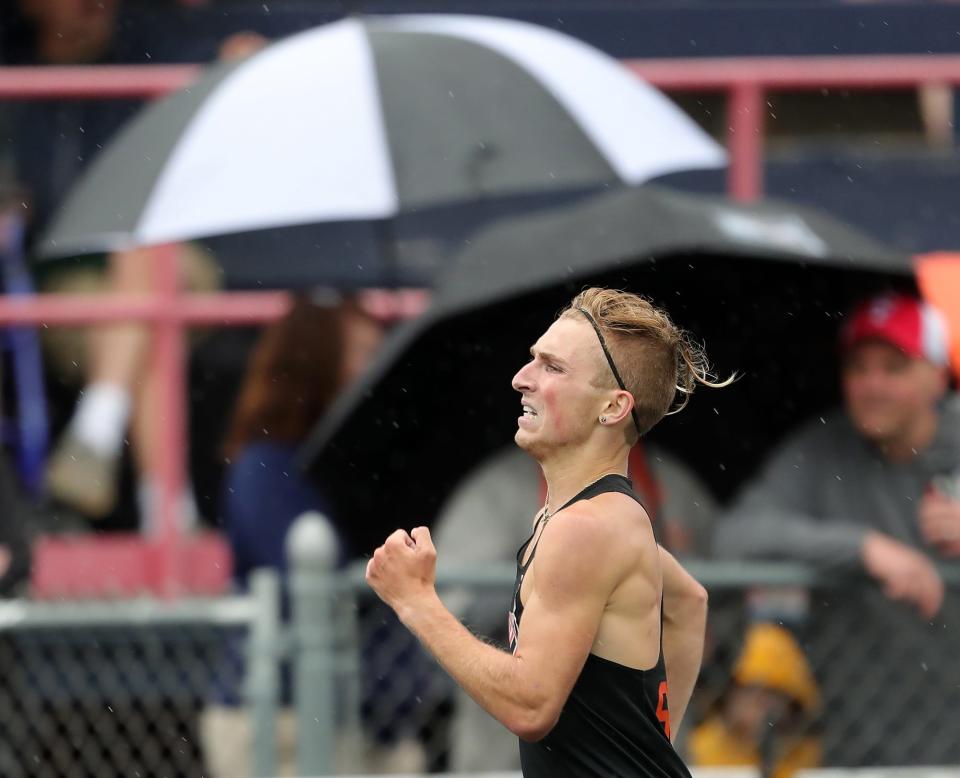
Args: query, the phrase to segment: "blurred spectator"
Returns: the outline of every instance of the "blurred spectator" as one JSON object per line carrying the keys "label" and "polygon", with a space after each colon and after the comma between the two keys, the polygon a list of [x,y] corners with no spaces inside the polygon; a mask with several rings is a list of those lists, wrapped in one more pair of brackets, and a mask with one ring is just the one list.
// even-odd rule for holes
{"label": "blurred spectator", "polygon": [[[266,329],[255,348],[234,412],[225,447],[229,467],[225,478],[223,502],[224,526],[234,554],[234,577],[239,588],[246,589],[253,570],[266,567],[279,570],[285,578],[288,567],[283,545],[290,526],[305,511],[318,511],[331,518],[330,506],[318,486],[304,478],[295,460],[298,448],[338,394],[361,373],[381,342],[381,326],[353,301],[324,306],[300,297],[286,316]],[[203,715],[203,737],[211,774],[216,778],[241,778],[250,772],[250,731],[247,711],[241,707],[237,689],[220,689],[221,704],[210,706]],[[371,770],[415,771],[423,765],[423,755],[418,745],[405,742],[386,749],[371,749],[365,766]],[[287,708],[278,716],[280,774],[293,774],[296,740],[294,713]],[[284,672],[283,697],[287,707],[291,701],[290,677]],[[351,550],[341,547],[341,559],[345,562]]]}
{"label": "blurred spectator", "polygon": [[715,546],[720,555],[800,560],[823,569],[866,573],[878,584],[817,591],[812,599],[809,652],[824,695],[824,750],[827,764],[854,765],[954,764],[960,762],[960,743],[954,723],[944,723],[960,705],[960,598],[957,591],[947,591],[934,562],[960,558],[960,401],[948,392],[947,335],[941,316],[928,305],[906,296],[883,296],[865,302],[852,315],[841,334],[843,410],[816,419],[787,441],[743,493],[718,529]]}
{"label": "blurred spectator", "polygon": [[797,642],[786,628],[762,622],[749,627],[742,650],[733,670],[730,688],[718,704],[718,710],[693,730],[688,739],[688,754],[692,765],[702,767],[754,766],[762,769],[762,774],[774,778],[790,778],[797,770],[819,767],[821,748],[817,738],[808,733],[819,705],[819,693],[807,660]]}
{"label": "blurred spectator", "polygon": [[[254,32],[225,33],[213,48],[207,42],[186,37],[175,48],[152,38],[148,24],[129,24],[121,0],[18,0],[18,7],[11,10],[10,29],[4,32],[0,46],[0,65],[94,65],[206,60],[215,57],[223,62],[251,55],[268,41]],[[12,156],[16,177],[24,188],[34,234],[44,228],[57,206],[85,167],[142,105],[142,100],[62,99],[14,102],[11,133]]]}
{"label": "blurred spectator", "polygon": [[[266,329],[254,351],[237,402],[224,449],[228,462],[223,505],[224,525],[234,551],[234,573],[239,584],[245,588],[249,574],[256,568],[267,566],[286,572],[284,541],[289,525],[301,514],[314,509],[330,517],[330,507],[315,485],[302,478],[294,457],[310,432],[343,388],[349,385],[363,370],[381,342],[381,326],[352,301],[333,306],[316,304],[304,298],[297,298],[289,314]],[[349,549],[342,549],[345,558]]]}
{"label": "blurred spectator", "polygon": [[[536,508],[543,502],[545,486],[538,463],[512,444],[484,462],[462,482],[442,510],[435,525],[434,541],[444,565],[475,568],[488,564],[513,564],[518,548],[527,540]],[[653,521],[659,539],[665,547],[680,558],[705,556],[709,549],[715,505],[711,495],[695,475],[674,458],[653,446],[641,443],[633,448],[629,462],[630,476]],[[515,737],[476,705],[471,698],[458,688],[452,729],[451,768],[459,772],[519,769]],[[458,590],[444,592],[445,603],[472,629],[506,645],[506,614],[502,592],[476,593]]]}
{"label": "blurred spectator", "polygon": [[21,0],[20,5],[24,16],[32,26],[34,34],[33,50],[38,61],[48,64],[71,64],[95,62],[102,58],[111,47],[115,32],[120,0]]}
{"label": "blurred spectator", "polygon": [[[156,528],[159,508],[157,444],[159,419],[156,410],[156,378],[147,371],[151,331],[139,324],[125,323],[98,328],[87,344],[79,344],[74,328],[59,329],[45,338],[60,368],[86,361],[85,387],[69,426],[52,455],[47,478],[50,495],[97,520],[109,514],[117,503],[119,467],[129,426],[134,449],[137,478],[137,502],[141,528],[150,533]],[[153,286],[152,251],[145,249],[110,254],[105,275],[98,263],[72,264],[45,271],[45,291],[70,292],[106,292],[132,295],[149,293]],[[100,22],[73,20],[69,13],[79,13],[84,4],[67,3],[65,11],[56,0],[30,0],[48,11],[37,18],[49,19],[74,31],[70,39],[87,40],[92,37],[105,44],[107,21],[116,19],[105,10],[90,13]],[[179,250],[181,283],[190,291],[213,291],[220,286],[219,270],[210,255],[187,244]],[[253,33],[240,33],[226,38],[219,53],[222,61],[250,56],[265,44],[265,39]],[[178,498],[183,526],[189,529],[200,517],[191,489]],[[26,168],[35,172],[39,181],[48,182],[57,176],[42,165]],[[63,175],[72,182],[78,171],[77,156]],[[94,134],[98,144],[105,142],[116,126]],[[19,160],[29,159],[29,149],[20,149]],[[44,207],[35,216],[43,220],[48,214]],[[61,195],[65,182],[52,191]],[[80,126],[81,136],[89,134]],[[87,360],[77,354],[87,352]],[[30,191],[39,191],[30,183]]]}
{"label": "blurred spectator", "polygon": [[[44,331],[45,346],[53,368],[62,381],[80,380],[86,382],[71,419],[48,462],[47,487],[51,496],[96,520],[105,517],[114,509],[118,494],[119,469],[128,438],[132,441],[137,475],[137,501],[141,527],[146,533],[156,529],[159,507],[157,442],[162,422],[157,411],[157,381],[150,367],[151,332],[147,325],[126,322],[90,328],[53,328]],[[151,291],[155,253],[149,249],[139,249],[111,255],[106,275],[96,266],[77,267],[48,278],[45,291],[143,295]],[[181,284],[190,291],[213,292],[220,286],[220,272],[211,255],[186,244],[179,251]],[[190,528],[199,517],[190,487],[180,497],[180,514],[183,527]]]}
{"label": "blurred spectator", "polygon": [[[12,126],[12,153],[15,175],[25,191],[32,230],[42,229],[62,197],[88,162],[107,141],[138,109],[140,102],[129,100],[44,100],[15,102]],[[59,65],[104,64],[122,61],[117,46],[119,0],[20,0],[18,32],[13,49],[5,53],[5,64],[26,65]]]}

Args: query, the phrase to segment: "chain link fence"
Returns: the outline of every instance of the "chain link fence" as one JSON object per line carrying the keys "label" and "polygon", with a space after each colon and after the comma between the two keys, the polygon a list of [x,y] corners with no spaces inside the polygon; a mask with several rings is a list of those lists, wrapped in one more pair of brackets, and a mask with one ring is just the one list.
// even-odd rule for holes
{"label": "chain link fence", "polygon": [[[458,690],[366,586],[361,567],[334,572],[322,532],[312,540],[301,532],[295,539],[290,582],[291,622],[281,624],[280,581],[263,572],[250,596],[186,602],[131,601],[80,603],[0,602],[0,773],[6,777],[209,776],[213,777],[514,772],[517,766],[516,740]],[[885,599],[868,581],[827,577],[795,565],[704,563],[689,566],[711,593],[711,611],[703,672],[681,732],[680,750],[695,764],[702,732],[722,716],[753,714],[760,761],[771,769],[799,742],[813,743],[817,765],[845,767],[876,765],[959,765],[960,639],[959,621],[960,575],[948,570],[949,594],[941,619],[930,624]],[[501,644],[514,570],[506,566],[474,570],[440,570],[437,583],[444,601],[479,635]],[[755,706],[764,684],[789,698],[789,706]],[[782,635],[756,638],[755,623],[777,623]]]}
{"label": "chain link fence", "polygon": [[[928,624],[907,607],[891,602],[867,579],[832,576],[791,564],[701,563],[688,565],[712,596],[703,670],[677,745],[692,764],[702,752],[703,732],[719,720],[761,716],[755,742],[761,762],[772,771],[800,742],[817,765],[844,767],[876,765],[960,765],[960,607],[960,570],[947,569],[948,597],[939,618]],[[406,743],[418,752],[423,770],[476,773],[512,770],[518,766],[516,739],[484,713],[444,675],[385,607],[377,603],[356,569],[340,578],[341,607],[354,608],[359,661],[339,683],[353,687],[362,702],[359,724],[364,738]],[[437,577],[441,597],[477,635],[503,646],[506,635],[491,618],[504,625],[514,569],[508,567],[443,572]],[[766,684],[783,704],[759,706],[756,698],[738,692],[744,688],[755,691]],[[757,630],[756,624],[776,624],[776,635]]]}
{"label": "chain link fence", "polygon": [[[165,603],[147,599],[109,602],[43,602],[11,601],[0,603],[0,772],[6,778],[106,778],[110,776],[192,778],[210,774],[208,766],[218,753],[248,744],[210,739],[210,712],[246,701],[263,721],[273,721],[274,692],[268,687],[275,663],[273,622],[277,605],[277,581],[273,573],[263,573],[250,596]],[[266,775],[272,758],[268,729],[265,737],[253,738],[256,748],[247,748],[247,763],[261,763]],[[217,734],[230,736],[222,726]]]}

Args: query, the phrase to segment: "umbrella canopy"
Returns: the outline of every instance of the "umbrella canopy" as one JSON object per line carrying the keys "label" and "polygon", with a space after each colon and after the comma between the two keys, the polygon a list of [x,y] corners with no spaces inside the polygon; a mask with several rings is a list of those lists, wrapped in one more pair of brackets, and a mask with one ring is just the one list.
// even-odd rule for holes
{"label": "umbrella canopy", "polygon": [[528,357],[528,348],[571,297],[588,283],[615,286],[647,295],[668,309],[676,321],[704,341],[720,375],[739,371],[743,378],[727,390],[700,390],[685,411],[658,424],[650,436],[685,460],[723,497],[727,497],[771,444],[793,424],[836,399],[835,337],[838,323],[853,300],[880,288],[913,286],[909,260],[830,218],[809,210],[770,202],[749,206],[646,187],[611,193],[558,211],[499,224],[480,234],[438,283],[431,309],[396,332],[370,370],[320,424],[304,452],[305,461],[330,494],[344,532],[359,553],[370,550],[392,528],[430,522],[456,482],[486,455],[512,441],[521,405],[510,379]]}
{"label": "umbrella canopy", "polygon": [[665,97],[603,53],[561,33],[521,22],[476,16],[415,15],[348,19],[301,33],[270,46],[244,62],[214,67],[196,84],[145,110],[105,151],[71,194],[43,243],[46,253],[64,255],[324,221],[378,220],[447,203],[535,192],[641,182],[665,173],[725,164],[724,151]]}

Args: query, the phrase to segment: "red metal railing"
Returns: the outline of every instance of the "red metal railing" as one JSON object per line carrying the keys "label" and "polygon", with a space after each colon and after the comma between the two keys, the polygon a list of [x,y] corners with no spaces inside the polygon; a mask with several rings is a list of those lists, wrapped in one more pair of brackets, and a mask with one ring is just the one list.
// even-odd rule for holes
{"label": "red metal railing", "polygon": [[927,84],[945,84],[960,86],[960,55],[906,56],[703,59],[693,60],[630,60],[625,63],[633,72],[665,91],[714,91],[727,93],[729,170],[728,189],[733,198],[750,201],[762,194],[762,158],[766,95],[772,91],[796,91],[838,88],[854,90],[907,89]]}
{"label": "red metal railing", "polygon": [[[714,91],[727,94],[728,146],[730,152],[729,187],[732,196],[746,201],[760,196],[765,94],[771,91],[794,91],[833,88],[872,90],[895,88],[910,89],[922,84],[946,84],[960,86],[960,55],[915,55],[911,56],[827,57],[786,58],[782,57],[627,60],[623,63],[634,73],[667,92]],[[0,68],[0,99],[98,98],[103,99],[156,97],[190,84],[201,70],[198,65],[161,65],[149,66],[55,67]]]}
{"label": "red metal railing", "polygon": [[[181,540],[174,501],[184,482],[186,429],[184,374],[185,357],[184,331],[187,326],[265,323],[282,315],[289,303],[285,293],[181,294],[177,284],[176,246],[165,246],[159,250],[153,295],[141,298],[41,295],[31,298],[0,297],[0,324],[65,324],[137,320],[149,322],[157,332],[151,359],[164,384],[160,396],[164,432],[159,443],[162,499],[161,530],[157,537],[144,541],[144,558],[152,560],[152,589],[171,597],[179,592],[178,550]],[[729,194],[740,200],[753,200],[761,194],[765,94],[774,90],[913,88],[923,84],[960,85],[960,56],[920,56],[633,60],[624,62],[635,74],[666,91],[715,91],[727,94],[729,169]],[[197,65],[175,66],[132,66],[0,68],[0,100],[154,98],[190,84],[201,70]],[[417,310],[418,304],[398,303],[406,312]],[[390,295],[380,297],[381,307],[391,308]]]}

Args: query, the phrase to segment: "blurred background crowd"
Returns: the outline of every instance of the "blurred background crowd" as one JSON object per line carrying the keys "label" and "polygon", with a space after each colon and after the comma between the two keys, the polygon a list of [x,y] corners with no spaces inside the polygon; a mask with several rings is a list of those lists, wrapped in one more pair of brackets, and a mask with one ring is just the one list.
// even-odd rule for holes
{"label": "blurred background crowd", "polygon": [[[544,495],[538,465],[510,444],[516,404],[508,382],[530,341],[568,296],[588,283],[605,283],[652,296],[705,343],[720,371],[742,374],[735,386],[664,422],[632,451],[629,470],[663,545],[700,573],[713,601],[704,670],[677,745],[693,766],[751,766],[778,778],[816,767],[960,765],[960,447],[957,334],[960,248],[958,117],[960,7],[948,2],[653,2],[341,3],[300,0],[0,0],[0,87],[52,66],[204,64],[212,75],[186,99],[192,112],[220,80],[269,59],[275,40],[358,14],[481,13],[532,23],[572,36],[617,60],[723,58],[792,57],[800,74],[818,58],[902,55],[953,57],[952,79],[883,86],[897,74],[877,71],[878,88],[774,88],[762,97],[762,188],[779,202],[737,205],[729,196],[726,164],[674,164],[640,182],[573,172],[567,184],[465,200],[416,205],[396,219],[291,219],[190,236],[165,253],[147,245],[50,252],[46,239],[66,201],[136,200],[138,181],[177,161],[164,137],[99,189],[76,190],[91,164],[150,101],[99,93],[94,69],[83,97],[7,97],[0,102],[0,251],[4,300],[56,293],[142,297],[156,292],[155,264],[173,260],[182,289],[191,293],[288,292],[274,321],[192,328],[186,338],[184,479],[173,501],[175,526],[164,525],[162,436],[166,422],[153,329],[144,323],[6,325],[3,335],[0,483],[0,594],[12,604],[137,598],[156,589],[136,550],[171,541],[191,549],[182,597],[246,594],[254,570],[272,568],[282,577],[281,623],[291,619],[287,533],[301,514],[320,512],[336,536],[335,570],[344,577],[395,526],[432,525],[442,568],[454,572],[443,598],[478,634],[505,642],[506,588],[477,587],[457,570],[509,569]],[[244,630],[140,628],[123,623],[100,632],[54,625],[36,634],[0,616],[0,775],[251,775],[252,733]],[[362,747],[338,744],[337,770],[349,772],[476,772],[519,769],[513,739],[445,678],[383,608],[362,593],[350,600],[358,628],[351,647]],[[441,90],[446,112],[430,118],[446,55],[478,74],[491,64],[466,49],[421,62],[382,43],[373,30],[385,116],[392,151],[416,114],[426,127],[504,124],[513,140],[528,108],[488,85],[489,106]],[[731,121],[723,94],[706,86],[667,92],[704,145],[726,146]],[[283,665],[276,718],[277,772],[295,769],[297,675]],[[290,117],[246,117],[269,143],[287,144]],[[521,156],[565,133],[565,117],[535,126]],[[356,93],[345,63],[302,78]],[[425,143],[402,161],[427,168],[454,151]],[[260,175],[256,145],[233,161],[231,176]],[[293,158],[345,156],[323,135]],[[499,147],[481,145],[466,176],[481,179]],[[668,148],[637,131],[654,163]]]}

